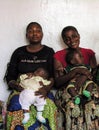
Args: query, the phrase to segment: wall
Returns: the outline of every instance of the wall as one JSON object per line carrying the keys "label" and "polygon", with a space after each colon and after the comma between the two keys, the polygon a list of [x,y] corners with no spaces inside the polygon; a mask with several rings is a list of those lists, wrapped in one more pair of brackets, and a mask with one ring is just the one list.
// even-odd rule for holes
{"label": "wall", "polygon": [[1,69],[0,76],[0,99],[2,100],[6,100],[9,94],[6,83],[4,83],[3,78],[5,73],[7,62],[8,64],[11,55],[14,50],[18,47],[27,44],[26,42],[25,35],[25,29],[28,23],[32,21],[36,21],[40,23],[42,25],[44,33],[43,44],[53,47],[55,51],[65,48],[60,35],[61,31],[64,26],[71,25],[76,26],[81,36],[81,46],[84,47],[93,49],[96,53],[96,56],[99,64],[99,55],[98,51],[99,45],[99,16],[99,0],[27,0],[0,0],[0,50],[0,57],[1,55],[0,62],[0,71]]}

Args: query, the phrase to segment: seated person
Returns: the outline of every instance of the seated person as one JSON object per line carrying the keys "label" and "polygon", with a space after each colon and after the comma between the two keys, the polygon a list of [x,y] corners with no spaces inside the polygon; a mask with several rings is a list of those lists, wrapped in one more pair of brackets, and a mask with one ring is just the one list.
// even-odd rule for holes
{"label": "seated person", "polygon": [[[54,50],[50,47],[43,44],[42,43],[43,35],[43,31],[42,27],[39,23],[35,22],[32,22],[28,24],[26,28],[26,37],[28,44],[17,48],[13,53],[9,62],[6,73],[5,77],[6,83],[7,81],[9,91],[11,92],[8,99],[7,104],[7,109],[6,124],[7,130],[34,130],[39,129],[41,130],[46,129],[57,130],[56,126],[56,122],[57,118],[56,119],[57,108],[53,100],[53,96],[50,92],[50,91],[54,85],[54,73],[53,60]],[[44,124],[37,120],[37,111],[34,105],[31,105],[30,109],[29,110],[30,114],[30,118],[28,122],[25,124],[22,123],[23,117],[24,115],[23,110],[20,103],[19,102],[19,98],[20,92],[24,89],[19,85],[20,84],[16,81],[19,80],[19,75],[23,74],[32,73],[34,73],[39,67],[43,68],[42,67],[48,71],[49,75],[49,79],[51,80],[51,84],[46,86],[47,87],[44,86],[37,91],[36,90],[35,95],[39,95],[42,97],[46,98],[46,104],[44,108],[43,115],[46,120],[46,123]]]}
{"label": "seated person", "polygon": [[[78,30],[73,26],[67,26],[63,28],[61,34],[63,42],[64,42],[65,48],[56,52],[54,55],[55,81],[55,85],[57,89],[57,91],[55,97],[55,101],[58,108],[58,128],[61,130],[61,129],[70,130],[74,129],[77,130],[93,130],[93,129],[95,130],[99,128],[99,105],[99,97],[97,97],[97,100],[93,95],[93,99],[87,102],[86,103],[86,98],[84,101],[84,96],[82,99],[80,104],[78,105],[74,104],[71,94],[70,95],[68,91],[67,93],[67,88],[69,81],[73,79],[76,75],[80,74],[85,75],[83,79],[82,78],[83,77],[79,76],[79,80],[75,83],[75,86],[81,86],[86,80],[86,76],[88,80],[89,75],[95,74],[94,71],[97,66],[97,62],[96,58],[95,53],[94,51],[86,47],[86,48],[81,47],[80,39],[81,37]],[[86,64],[89,65],[92,69],[92,74],[90,73],[88,69],[82,68],[78,68],[73,70],[66,74],[64,73],[64,69],[62,68],[66,68],[67,67],[66,56],[68,52],[69,49],[75,49],[79,51],[83,58],[85,66]],[[96,90],[93,90],[91,94],[99,96],[99,92],[96,88]],[[93,109],[93,104],[95,104],[96,108],[97,109]],[[73,104],[74,108],[72,107],[71,109],[71,104]],[[77,111],[78,109],[79,107],[79,112]],[[61,69],[61,73],[60,72]],[[78,88],[80,87],[76,87]],[[63,72],[62,70],[63,69]],[[80,79],[81,78],[81,81]]]}
{"label": "seated person", "polygon": [[35,91],[38,91],[42,86],[46,86],[50,84],[52,82],[47,80],[48,78],[48,73],[45,69],[41,68],[39,68],[33,73],[24,74],[20,75],[20,86],[25,89],[20,93],[19,99],[20,105],[21,103],[22,108],[24,111],[24,118],[22,122],[23,124],[27,123],[30,117],[29,111],[29,107],[33,104],[37,107],[37,118],[40,122],[45,123],[46,121],[42,115],[42,111],[44,110],[44,105],[46,104],[46,100],[43,98],[41,98],[41,95],[36,96],[35,93]]}
{"label": "seated person", "polygon": [[[68,85],[67,87],[67,91],[70,93],[74,100],[75,105],[76,104],[80,104],[80,95],[84,95],[88,100],[91,99],[92,94],[91,96],[92,91],[94,88],[94,81],[93,83],[92,78],[91,76],[87,77],[83,74],[77,74],[74,78],[70,80]],[[68,64],[68,66],[64,69],[66,73],[68,73],[73,70],[77,68],[84,68],[90,71],[91,71],[91,70],[90,66],[86,65],[83,64],[83,58],[80,53],[79,51],[72,49],[70,50],[69,50],[66,56],[66,61]],[[81,86],[77,85],[76,82],[80,80],[80,81],[84,79],[82,78],[86,78],[84,82],[83,82]]]}

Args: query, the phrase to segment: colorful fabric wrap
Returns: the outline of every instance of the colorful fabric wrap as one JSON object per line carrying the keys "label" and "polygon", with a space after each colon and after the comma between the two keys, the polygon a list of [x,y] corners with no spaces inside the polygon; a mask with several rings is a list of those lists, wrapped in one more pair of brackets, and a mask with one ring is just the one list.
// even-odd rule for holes
{"label": "colorful fabric wrap", "polygon": [[[36,130],[34,129],[41,130],[45,130],[45,128],[49,130],[57,130],[56,125],[57,127],[56,122],[57,108],[52,100],[48,98],[46,99],[47,103],[44,108],[43,115],[46,120],[47,123],[46,124],[42,124],[38,121],[36,119],[36,114],[37,112],[35,106],[32,105],[30,108],[30,118],[28,122],[24,125],[21,123],[23,118],[23,110],[21,108],[21,106],[20,106],[18,101],[19,97],[19,93],[15,91],[9,96],[8,102],[8,106],[7,109],[8,107],[7,116],[7,130],[22,130],[20,129],[25,130]],[[18,103],[15,103],[16,102]],[[18,128],[19,126],[19,129]],[[21,126],[21,129],[20,128]]]}

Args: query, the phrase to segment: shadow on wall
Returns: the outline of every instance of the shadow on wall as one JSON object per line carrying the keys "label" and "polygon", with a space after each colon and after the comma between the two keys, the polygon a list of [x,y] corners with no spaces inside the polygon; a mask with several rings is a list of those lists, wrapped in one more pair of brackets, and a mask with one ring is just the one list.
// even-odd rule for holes
{"label": "shadow on wall", "polygon": [[61,37],[60,38],[60,45],[62,49],[63,47],[63,49],[67,47],[63,41]]}
{"label": "shadow on wall", "polygon": [[99,64],[99,54],[96,53],[97,64]]}

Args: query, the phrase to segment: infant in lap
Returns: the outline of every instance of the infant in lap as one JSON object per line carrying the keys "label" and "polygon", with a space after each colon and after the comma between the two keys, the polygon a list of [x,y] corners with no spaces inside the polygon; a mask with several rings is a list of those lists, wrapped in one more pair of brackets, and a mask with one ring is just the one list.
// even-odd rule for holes
{"label": "infant in lap", "polygon": [[33,73],[24,74],[20,75],[20,86],[25,89],[20,93],[19,97],[19,101],[21,105],[24,112],[24,118],[22,122],[23,124],[27,123],[30,118],[29,108],[32,104],[36,106],[37,110],[37,118],[36,116],[37,120],[38,120],[43,123],[46,123],[46,121],[44,117],[43,118],[42,113],[44,109],[44,107],[46,103],[46,99],[42,98],[41,99],[41,95],[35,95],[36,90],[37,91],[44,86],[46,86],[50,84],[52,82],[48,80],[48,73],[45,69],[41,68],[39,68]]}

